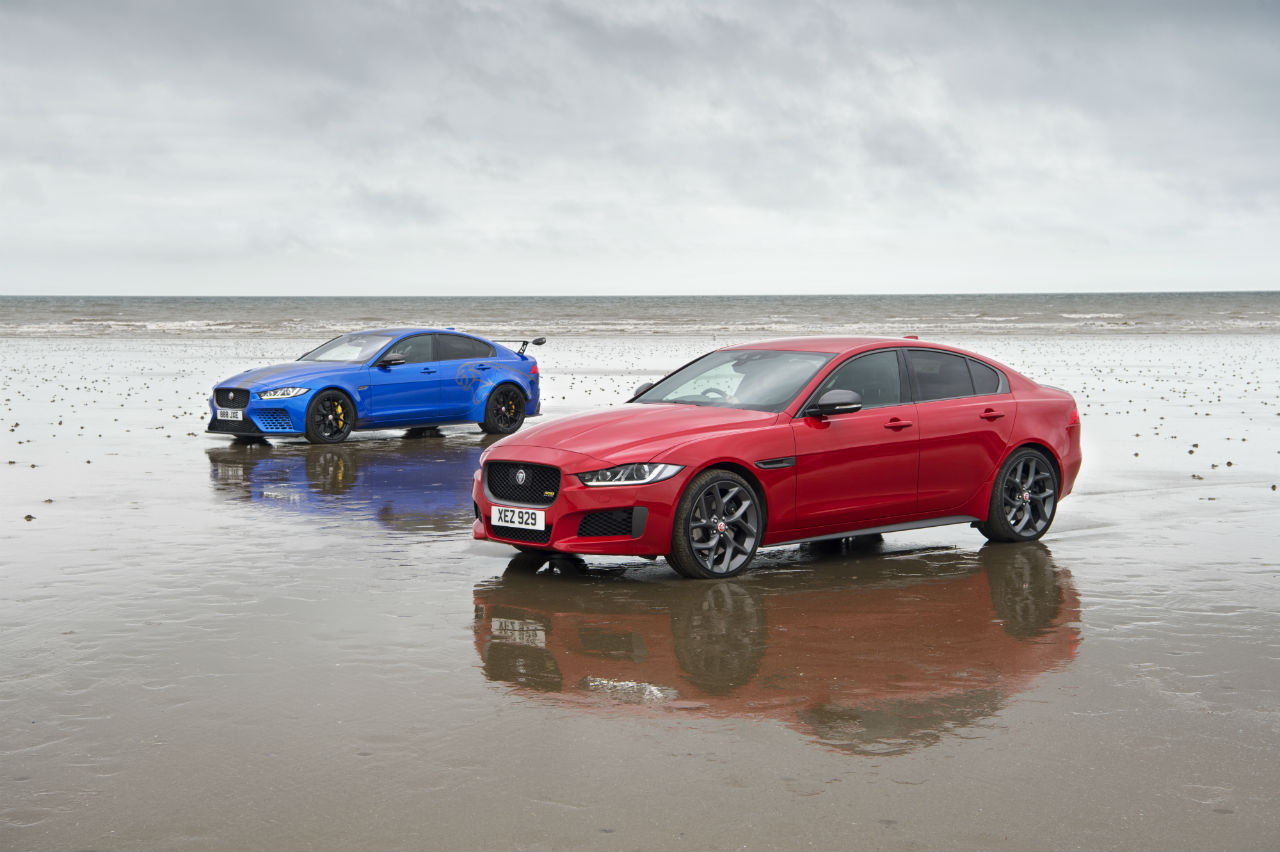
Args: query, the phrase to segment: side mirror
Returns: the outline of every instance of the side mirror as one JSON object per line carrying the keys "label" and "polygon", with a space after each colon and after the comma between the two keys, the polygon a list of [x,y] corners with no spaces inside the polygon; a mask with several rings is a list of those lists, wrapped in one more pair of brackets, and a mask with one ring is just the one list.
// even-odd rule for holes
{"label": "side mirror", "polygon": [[821,417],[852,413],[862,409],[862,396],[856,392],[842,389],[832,389],[823,394],[816,403],[808,407],[804,412],[805,416],[816,416]]}
{"label": "side mirror", "polygon": [[388,356],[378,361],[375,365],[376,367],[383,368],[399,365],[406,363],[406,359],[404,357],[396,356]]}
{"label": "side mirror", "polygon": [[645,382],[638,386],[634,391],[633,398],[638,397],[646,392],[653,387],[655,383],[651,382]]}
{"label": "side mirror", "polygon": [[540,346],[546,343],[546,337],[537,337],[532,340],[531,344],[535,346]]}

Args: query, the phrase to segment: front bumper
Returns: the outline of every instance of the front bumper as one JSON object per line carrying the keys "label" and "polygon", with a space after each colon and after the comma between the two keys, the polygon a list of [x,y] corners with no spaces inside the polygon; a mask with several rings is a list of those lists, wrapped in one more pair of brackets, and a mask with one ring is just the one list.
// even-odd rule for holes
{"label": "front bumper", "polygon": [[[577,554],[654,556],[670,552],[673,513],[688,477],[686,470],[663,482],[639,486],[584,486],[572,473],[602,468],[608,464],[574,452],[521,446],[510,453],[488,458],[483,468],[474,473],[472,490],[476,516],[473,525],[473,537],[517,546]],[[493,462],[514,462],[555,467],[561,472],[558,491],[550,504],[519,502],[496,496],[486,487],[486,471]],[[545,512],[545,526],[539,531],[492,524],[493,506],[534,509]]]}
{"label": "front bumper", "polygon": [[210,418],[206,432],[243,436],[270,436],[301,435],[304,430],[306,407],[311,395],[307,394],[294,399],[265,401],[251,399],[245,407],[237,410],[241,412],[242,420],[221,420],[217,415],[220,406],[210,399]]}

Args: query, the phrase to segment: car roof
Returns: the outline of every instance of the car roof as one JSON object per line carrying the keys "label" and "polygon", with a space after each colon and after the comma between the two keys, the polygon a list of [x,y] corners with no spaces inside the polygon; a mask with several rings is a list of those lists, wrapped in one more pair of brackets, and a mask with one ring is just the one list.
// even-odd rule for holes
{"label": "car roof", "polygon": [[413,333],[438,333],[457,334],[470,337],[477,337],[479,336],[449,328],[400,327],[400,328],[363,329],[344,333],[348,334],[374,334],[392,336],[400,336]]}
{"label": "car roof", "polygon": [[775,350],[832,353],[842,353],[865,348],[874,348],[888,344],[899,345],[916,345],[950,349],[942,345],[929,343],[913,338],[901,338],[858,336],[813,336],[776,339],[746,343],[725,347],[730,350]]}

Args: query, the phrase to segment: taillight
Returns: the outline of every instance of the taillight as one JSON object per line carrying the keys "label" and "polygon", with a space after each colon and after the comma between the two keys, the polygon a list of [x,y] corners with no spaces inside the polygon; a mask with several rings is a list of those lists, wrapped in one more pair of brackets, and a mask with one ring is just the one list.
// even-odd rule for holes
{"label": "taillight", "polygon": [[539,375],[539,366],[535,363],[531,368],[531,376],[535,376],[535,377]]}
{"label": "taillight", "polygon": [[1073,409],[1072,415],[1069,417],[1068,428],[1081,425],[1081,420],[1078,409]]}

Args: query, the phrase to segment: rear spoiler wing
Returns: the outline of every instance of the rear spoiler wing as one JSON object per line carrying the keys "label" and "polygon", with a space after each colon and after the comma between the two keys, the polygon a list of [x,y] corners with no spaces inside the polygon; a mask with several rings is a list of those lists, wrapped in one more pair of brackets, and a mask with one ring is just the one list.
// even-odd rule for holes
{"label": "rear spoiler wing", "polygon": [[493,339],[494,342],[509,343],[517,343],[521,344],[517,354],[524,354],[529,345],[540,346],[546,343],[546,337],[538,337],[531,340],[507,340]]}

